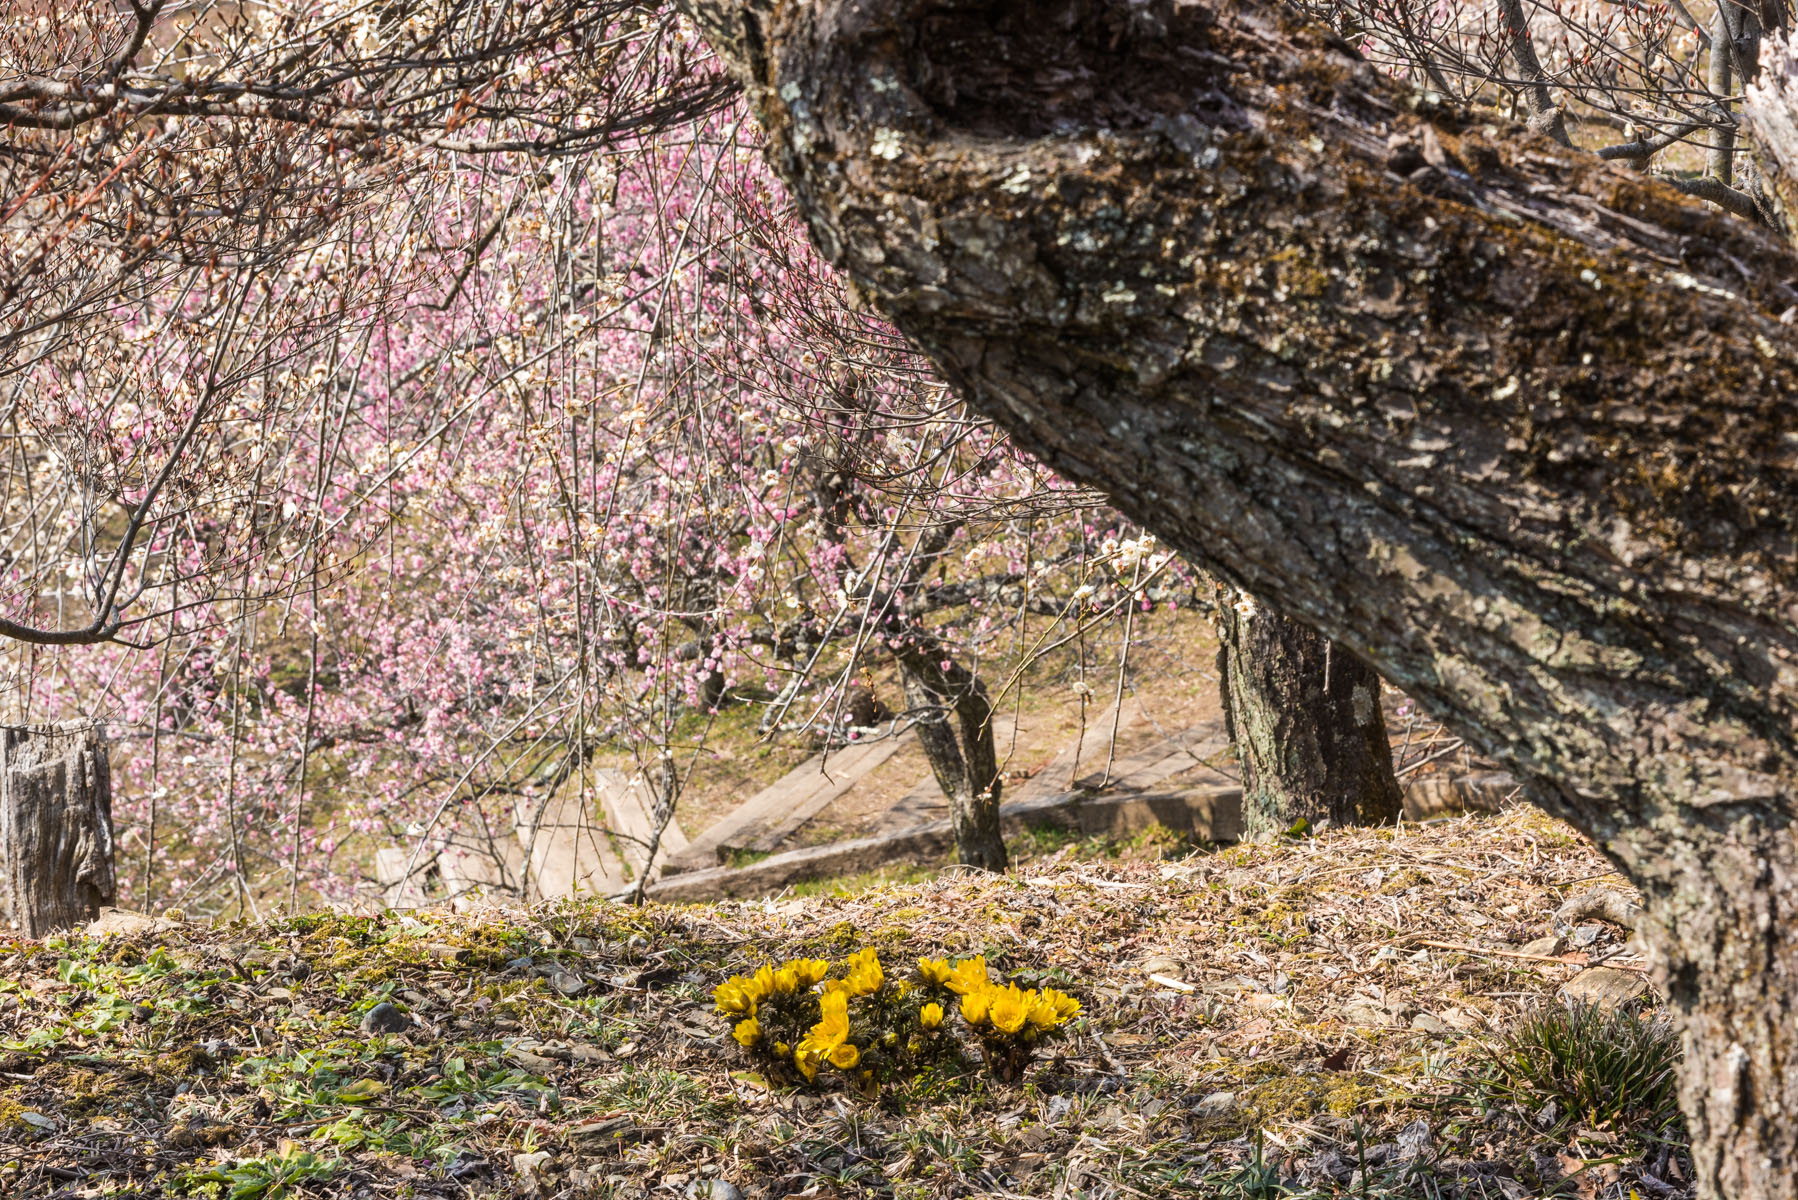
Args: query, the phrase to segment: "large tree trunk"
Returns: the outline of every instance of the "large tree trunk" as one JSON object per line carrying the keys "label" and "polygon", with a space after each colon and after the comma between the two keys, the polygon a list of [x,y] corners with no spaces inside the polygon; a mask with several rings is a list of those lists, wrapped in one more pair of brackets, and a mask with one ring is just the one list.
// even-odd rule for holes
{"label": "large tree trunk", "polygon": [[1244,836],[1254,838],[1287,832],[1297,825],[1376,825],[1397,821],[1402,811],[1402,795],[1394,775],[1390,745],[1379,700],[1381,678],[1345,648],[1337,646],[1308,627],[1241,596],[1222,597],[1218,609],[1220,686],[1230,735],[1242,767]]}
{"label": "large tree trunk", "polygon": [[93,726],[75,724],[47,729],[0,728],[0,913],[8,926],[33,939],[91,920],[115,899],[109,763],[102,733]]}
{"label": "large tree trunk", "polygon": [[1798,781],[1798,467],[1791,397],[1798,393],[1798,333],[1778,316],[1798,302],[1798,264],[1771,234],[1690,206],[1674,191],[1509,125],[1469,121],[1401,91],[1326,31],[1298,24],[1275,0],[1007,3],[934,0],[687,0],[744,85],[820,250],[930,355],[973,404],[1068,477],[1103,488],[1123,511],[1196,562],[1345,645],[1525,781],[1534,800],[1586,830],[1644,891],[1662,983],[1685,1016],[1685,1093],[1707,1196],[1798,1198],[1793,914],[1788,903]]}

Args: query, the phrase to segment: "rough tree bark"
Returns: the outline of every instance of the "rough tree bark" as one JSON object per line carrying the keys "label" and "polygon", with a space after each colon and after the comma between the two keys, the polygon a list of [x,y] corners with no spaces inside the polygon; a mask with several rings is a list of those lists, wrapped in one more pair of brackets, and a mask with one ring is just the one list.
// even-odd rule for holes
{"label": "rough tree bark", "polygon": [[915,729],[938,784],[948,802],[959,862],[1002,873],[1009,865],[999,814],[1002,790],[992,721],[994,715],[985,685],[967,669],[945,657],[940,643],[917,629],[896,652],[908,707],[915,717]]}
{"label": "rough tree bark", "polygon": [[984,411],[1066,476],[1105,489],[1121,509],[1199,564],[1343,643],[1525,781],[1534,800],[1588,832],[1645,893],[1644,937],[1687,1042],[1681,1083],[1704,1194],[1742,1200],[1798,1197],[1798,735],[1798,426],[1798,334],[1778,316],[1798,302],[1798,263],[1772,235],[1689,206],[1672,190],[1529,133],[1433,109],[1377,75],[1327,32],[1294,23],[1273,0],[1011,3],[933,0],[687,0],[746,89],[818,247]]}
{"label": "rough tree bark", "polygon": [[1220,597],[1218,611],[1220,684],[1228,729],[1242,765],[1244,836],[1254,838],[1281,834],[1304,820],[1310,827],[1384,824],[1396,821],[1402,813],[1402,794],[1394,774],[1390,744],[1379,700],[1381,678],[1345,648],[1335,645],[1309,627],[1241,597]]}
{"label": "rough tree bark", "polygon": [[7,926],[33,939],[89,921],[115,900],[109,764],[103,736],[97,728],[82,723],[43,729],[0,728],[0,914]]}

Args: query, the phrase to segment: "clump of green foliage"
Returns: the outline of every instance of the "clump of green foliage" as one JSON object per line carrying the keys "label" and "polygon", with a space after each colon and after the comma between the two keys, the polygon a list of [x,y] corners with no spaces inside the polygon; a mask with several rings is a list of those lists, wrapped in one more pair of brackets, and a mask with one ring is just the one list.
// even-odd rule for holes
{"label": "clump of green foliage", "polygon": [[1574,1003],[1545,1006],[1525,1015],[1513,1028],[1485,1047],[1476,1071],[1476,1084],[1489,1102],[1511,1104],[1535,1113],[1552,1101],[1561,1120],[1576,1120],[1593,1129],[1643,1131],[1659,1136],[1673,1129],[1680,1120],[1675,1073],[1680,1054],[1678,1038],[1664,1017]]}
{"label": "clump of green foliage", "polygon": [[911,1076],[960,1052],[946,1025],[949,1014],[954,1011],[978,1041],[990,1069],[1003,1080],[1020,1076],[1038,1043],[1061,1034],[1082,1009],[1077,1000],[1055,989],[1024,989],[991,981],[983,956],[951,964],[944,959],[921,958],[911,979],[889,980],[875,950],[868,948],[850,954],[836,974],[824,958],[763,964],[754,974],[731,976],[713,992],[718,1013],[732,1023],[732,1037],[777,1080],[815,1084],[824,1068],[833,1068],[869,1092],[885,1081]]}

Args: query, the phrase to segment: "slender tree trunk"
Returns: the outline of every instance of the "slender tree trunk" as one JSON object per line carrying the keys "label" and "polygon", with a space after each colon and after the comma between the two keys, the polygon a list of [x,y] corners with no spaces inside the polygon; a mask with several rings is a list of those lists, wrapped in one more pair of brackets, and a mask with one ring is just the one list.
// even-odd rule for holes
{"label": "slender tree trunk", "polygon": [[1001,788],[992,723],[993,713],[985,687],[977,678],[954,662],[936,657],[943,651],[931,640],[925,647],[901,653],[899,659],[908,707],[916,714],[915,729],[935,777],[949,804],[959,862],[993,871],[1004,871],[1009,863],[999,817]]}
{"label": "slender tree trunk", "polygon": [[85,723],[42,729],[0,728],[0,913],[10,927],[34,939],[90,920],[115,900],[110,774],[103,734]]}
{"label": "slender tree trunk", "polygon": [[[1798,259],[1770,233],[1692,206],[1672,189],[1511,126],[1465,117],[1385,79],[1338,39],[1271,1],[683,0],[750,97],[778,169],[822,254],[926,352],[968,401],[1068,478],[1103,489],[1120,509],[1190,559],[1348,647],[1524,781],[1531,798],[1586,832],[1644,891],[1658,978],[1683,1018],[1686,1105],[1704,1197],[1797,1200],[1794,1026],[1798,1024],[1798,921],[1791,895],[1798,788],[1798,457],[1792,439],[1798,332],[1779,317],[1794,306]],[[1791,132],[1798,80],[1785,57],[1748,98],[1757,128]],[[1779,137],[1773,157],[1794,171],[1798,139]]]}
{"label": "slender tree trunk", "polygon": [[1243,822],[1245,837],[1265,837],[1290,830],[1295,824],[1372,825],[1396,821],[1402,810],[1402,796],[1392,769],[1391,750],[1380,704],[1381,679],[1354,654],[1303,625],[1239,595],[1222,598],[1218,608],[1220,684],[1230,736],[1237,749],[1243,772]]}

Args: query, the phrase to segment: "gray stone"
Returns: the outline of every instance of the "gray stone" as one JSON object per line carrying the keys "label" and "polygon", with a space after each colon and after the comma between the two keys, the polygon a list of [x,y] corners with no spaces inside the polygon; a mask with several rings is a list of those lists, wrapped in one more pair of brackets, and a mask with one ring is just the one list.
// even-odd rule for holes
{"label": "gray stone", "polygon": [[1141,968],[1144,975],[1160,975],[1183,981],[1188,965],[1181,960],[1164,955],[1155,955],[1143,961]]}
{"label": "gray stone", "polygon": [[1440,1034],[1450,1032],[1451,1028],[1445,1021],[1433,1014],[1426,1012],[1420,1012],[1412,1018],[1411,1028],[1423,1032]]}
{"label": "gray stone", "polygon": [[700,1179],[689,1183],[684,1193],[689,1200],[743,1200],[743,1193],[733,1184],[723,1179]]}
{"label": "gray stone", "polygon": [[1235,1093],[1227,1091],[1220,1091],[1203,1096],[1194,1107],[1194,1114],[1202,1118],[1214,1118],[1227,1116],[1236,1111],[1238,1105]]}
{"label": "gray stone", "polygon": [[587,985],[579,976],[572,972],[564,970],[556,970],[549,977],[549,982],[554,989],[565,997],[575,997],[585,990]]}
{"label": "gray stone", "polygon": [[1415,1007],[1400,1002],[1396,1003],[1367,997],[1353,997],[1342,1006],[1341,1018],[1344,1024],[1356,1027],[1379,1028],[1408,1026],[1418,1011]]}
{"label": "gray stone", "polygon": [[1641,973],[1605,966],[1597,966],[1581,972],[1563,986],[1562,993],[1567,999],[1592,1005],[1608,1010],[1627,1004],[1643,996],[1648,990],[1648,982]]}
{"label": "gray stone", "polygon": [[519,1046],[514,1046],[506,1051],[506,1058],[524,1070],[546,1077],[559,1070],[560,1064],[556,1059],[539,1054]]}
{"label": "gray stone", "polygon": [[100,938],[111,936],[130,936],[138,934],[161,932],[175,927],[172,922],[160,921],[140,913],[114,907],[101,907],[98,915],[82,929],[88,937]]}
{"label": "gray stone", "polygon": [[361,1031],[367,1034],[395,1034],[405,1032],[413,1028],[410,1019],[394,1005],[388,1002],[381,1002],[367,1012],[360,1023]]}
{"label": "gray stone", "polygon": [[1411,1160],[1425,1155],[1434,1147],[1429,1124],[1424,1119],[1417,1119],[1403,1128],[1398,1135],[1398,1156],[1400,1160]]}
{"label": "gray stone", "polygon": [[1543,957],[1556,957],[1563,951],[1563,939],[1558,935],[1550,935],[1545,937],[1538,938],[1524,945],[1520,949],[1521,953]]}

